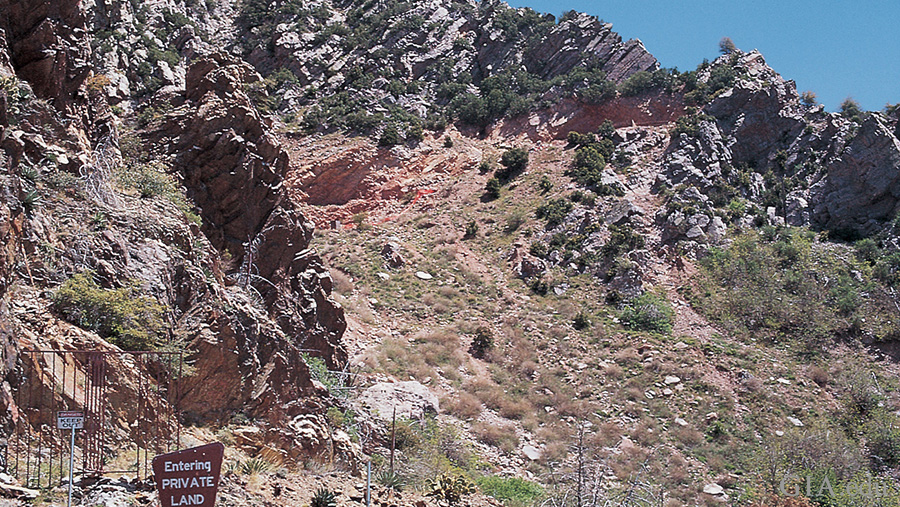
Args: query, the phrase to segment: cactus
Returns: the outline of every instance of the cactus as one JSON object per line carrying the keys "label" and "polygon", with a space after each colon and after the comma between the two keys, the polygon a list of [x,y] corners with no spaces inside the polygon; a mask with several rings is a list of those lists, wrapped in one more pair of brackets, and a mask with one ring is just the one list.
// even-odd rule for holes
{"label": "cactus", "polygon": [[463,476],[451,476],[444,474],[439,477],[436,481],[430,479],[426,481],[427,496],[431,496],[440,501],[443,501],[451,505],[458,503],[462,496],[468,494],[475,492],[475,485]]}

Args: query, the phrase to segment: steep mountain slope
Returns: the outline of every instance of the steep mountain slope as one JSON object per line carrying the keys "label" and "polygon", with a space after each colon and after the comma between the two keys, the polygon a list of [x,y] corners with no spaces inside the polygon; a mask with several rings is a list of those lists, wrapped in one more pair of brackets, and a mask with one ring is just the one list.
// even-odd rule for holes
{"label": "steep mountain slope", "polygon": [[[650,506],[765,502],[781,480],[830,478],[844,496],[811,501],[852,505],[847,488],[867,478],[890,485],[900,466],[897,342],[900,337],[900,151],[897,110],[828,114],[765,64],[762,54],[735,50],[686,73],[663,69],[638,41],[624,41],[604,21],[572,12],[557,19],[494,1],[285,1],[59,2],[38,6],[0,2],[0,168],[0,234],[4,247],[0,262],[0,410],[4,430],[46,424],[40,413],[18,408],[16,395],[39,367],[19,353],[28,348],[185,348],[189,368],[177,384],[183,420],[195,441],[224,440],[229,446],[228,500],[243,505],[285,505],[309,501],[314,484],[342,490],[340,502],[362,501],[354,478],[363,454],[371,458],[382,484],[430,490],[427,480],[464,475],[507,505],[621,504],[629,494]],[[123,362],[115,375],[134,380],[141,374]],[[116,442],[128,443],[131,429],[119,424]],[[381,505],[395,505],[394,493],[379,491]],[[425,502],[416,492],[404,505]]]}

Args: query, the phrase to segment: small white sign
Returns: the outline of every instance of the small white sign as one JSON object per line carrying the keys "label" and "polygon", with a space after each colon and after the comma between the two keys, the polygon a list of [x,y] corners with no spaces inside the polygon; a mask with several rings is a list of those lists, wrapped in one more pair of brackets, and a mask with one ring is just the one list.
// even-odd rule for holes
{"label": "small white sign", "polygon": [[57,425],[58,429],[82,429],[84,425],[84,413],[80,411],[61,411],[57,413]]}

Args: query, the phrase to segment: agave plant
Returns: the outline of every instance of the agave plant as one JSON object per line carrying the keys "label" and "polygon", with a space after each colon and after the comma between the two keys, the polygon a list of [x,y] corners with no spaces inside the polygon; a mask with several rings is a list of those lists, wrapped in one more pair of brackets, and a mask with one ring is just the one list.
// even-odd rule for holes
{"label": "agave plant", "polygon": [[377,483],[387,488],[398,492],[402,490],[405,482],[403,477],[395,471],[387,470],[378,474],[376,478]]}
{"label": "agave plant", "polygon": [[336,498],[334,493],[324,487],[320,487],[314,494],[310,502],[310,507],[336,507]]}

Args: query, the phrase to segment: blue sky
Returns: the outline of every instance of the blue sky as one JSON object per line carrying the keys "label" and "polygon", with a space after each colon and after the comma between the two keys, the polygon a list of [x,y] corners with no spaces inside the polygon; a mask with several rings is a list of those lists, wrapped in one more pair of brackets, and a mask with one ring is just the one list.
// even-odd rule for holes
{"label": "blue sky", "polygon": [[510,0],[510,6],[530,7],[539,12],[548,12],[557,16],[570,9],[589,13],[613,24],[613,29],[625,39],[639,38],[664,67],[676,67],[680,70],[693,70],[704,58],[713,59],[718,56],[718,42],[724,36],[730,37],[741,50],[757,49],[765,56],[767,63],[787,79],[794,79],[799,91],[811,90],[829,110],[835,110],[846,97],[851,96],[867,110],[881,110],[886,103],[900,103],[900,0],[762,0],[725,2],[710,0]]}

